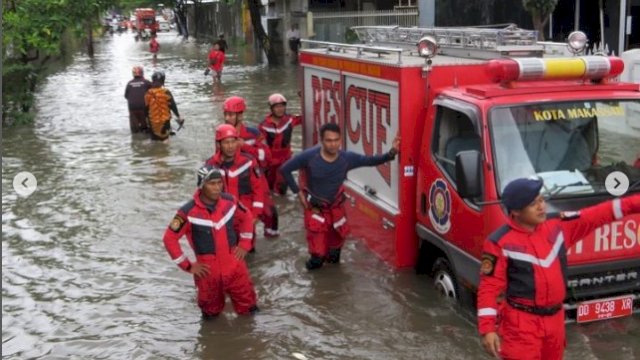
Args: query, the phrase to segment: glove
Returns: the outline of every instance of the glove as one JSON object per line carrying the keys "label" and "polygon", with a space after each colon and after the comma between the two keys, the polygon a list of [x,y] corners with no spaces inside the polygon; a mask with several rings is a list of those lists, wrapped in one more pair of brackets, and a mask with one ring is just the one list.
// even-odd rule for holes
{"label": "glove", "polygon": [[207,76],[209,75],[210,71],[210,69],[208,68],[204,71],[204,75]]}

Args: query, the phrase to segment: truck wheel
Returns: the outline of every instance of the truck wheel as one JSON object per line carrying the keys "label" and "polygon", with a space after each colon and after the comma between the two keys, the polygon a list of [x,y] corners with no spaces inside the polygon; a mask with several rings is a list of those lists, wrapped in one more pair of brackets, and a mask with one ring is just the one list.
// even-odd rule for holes
{"label": "truck wheel", "polygon": [[434,285],[439,294],[444,298],[456,302],[458,296],[455,276],[447,259],[443,258],[438,258],[433,265],[432,270],[434,281]]}

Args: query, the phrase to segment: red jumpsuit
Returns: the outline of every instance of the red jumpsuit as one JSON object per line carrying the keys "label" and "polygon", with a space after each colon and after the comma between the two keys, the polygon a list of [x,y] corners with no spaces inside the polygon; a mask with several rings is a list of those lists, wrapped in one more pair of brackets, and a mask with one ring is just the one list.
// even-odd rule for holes
{"label": "red jumpsuit", "polygon": [[[207,161],[205,165],[215,166],[221,169],[224,178],[225,190],[226,191],[239,199],[244,206],[250,209],[255,217],[259,217],[262,213],[264,209],[264,194],[262,187],[260,170],[255,159],[250,156],[239,151],[236,154],[232,162],[224,162],[221,151],[219,151]],[[255,243],[255,237],[252,242]]]}
{"label": "red jumpsuit", "polygon": [[[622,218],[628,214],[640,212],[640,194],[621,199],[617,199],[584,209],[579,212],[565,212],[560,218],[547,220],[530,233],[513,222],[498,229],[484,242],[477,302],[479,331],[481,335],[491,332],[497,332],[501,338],[501,356],[505,359],[562,359],[565,346],[564,310],[562,306],[566,293],[567,255],[566,250],[600,226]],[[506,301],[499,301],[503,296]]]}
{"label": "red jumpsuit", "polygon": [[163,240],[165,247],[173,261],[183,270],[189,271],[191,263],[182,251],[178,240],[185,234],[196,256],[196,262],[209,265],[210,273],[204,277],[194,277],[197,293],[198,304],[204,315],[217,315],[224,309],[225,293],[229,295],[237,314],[247,314],[256,309],[257,297],[245,262],[234,257],[234,248],[238,246],[248,251],[251,247],[253,220],[251,213],[232,196],[224,192],[214,207],[208,207],[200,199],[200,190],[198,190],[192,199],[180,208],[165,232]]}
{"label": "red jumpsuit", "polygon": [[341,188],[336,197],[336,201],[332,204],[311,199],[307,192],[307,197],[310,207],[304,210],[304,224],[306,231],[306,238],[308,245],[308,252],[312,255],[321,258],[325,258],[331,249],[341,249],[350,230],[346,216],[346,212],[344,208],[344,188]]}
{"label": "red jumpsuit", "polygon": [[286,184],[282,176],[278,170],[283,163],[292,157],[291,144],[291,140],[294,127],[302,124],[302,116],[293,116],[286,114],[282,117],[278,119],[269,114],[265,118],[259,125],[259,129],[266,140],[272,154],[272,159],[270,164],[266,171],[269,187],[272,191],[276,191],[281,194],[286,193]]}
{"label": "red jumpsuit", "polygon": [[[239,137],[243,139],[244,143],[240,151],[252,155],[258,162],[259,167],[263,172],[267,169],[272,160],[272,155],[268,146],[262,142],[262,137],[258,129],[250,127],[246,127],[241,123],[238,131]],[[264,194],[265,208],[258,218],[264,223],[264,237],[274,237],[279,236],[278,214],[270,192],[266,177],[260,176],[261,184]]]}

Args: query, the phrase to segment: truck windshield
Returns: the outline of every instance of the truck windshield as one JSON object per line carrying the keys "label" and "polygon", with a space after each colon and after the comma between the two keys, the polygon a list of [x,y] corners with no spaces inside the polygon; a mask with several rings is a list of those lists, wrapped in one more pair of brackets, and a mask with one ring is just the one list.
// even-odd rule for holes
{"label": "truck windshield", "polygon": [[613,171],[621,171],[629,177],[629,183],[637,190],[640,177],[640,100],[600,101],[589,101],[531,104],[518,106],[493,108],[490,113],[490,124],[497,178],[500,193],[511,180],[521,177],[538,176],[544,180],[543,194],[554,196],[575,196],[579,194],[592,194],[606,191],[604,184],[607,175]]}

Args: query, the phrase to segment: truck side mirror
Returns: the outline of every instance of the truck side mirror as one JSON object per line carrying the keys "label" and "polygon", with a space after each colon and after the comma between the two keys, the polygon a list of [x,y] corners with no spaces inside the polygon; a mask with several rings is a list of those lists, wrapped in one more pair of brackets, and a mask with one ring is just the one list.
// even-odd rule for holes
{"label": "truck side mirror", "polygon": [[456,184],[459,195],[463,198],[473,198],[481,196],[482,192],[481,181],[481,162],[480,153],[476,150],[468,150],[464,151],[458,152],[455,159]]}

